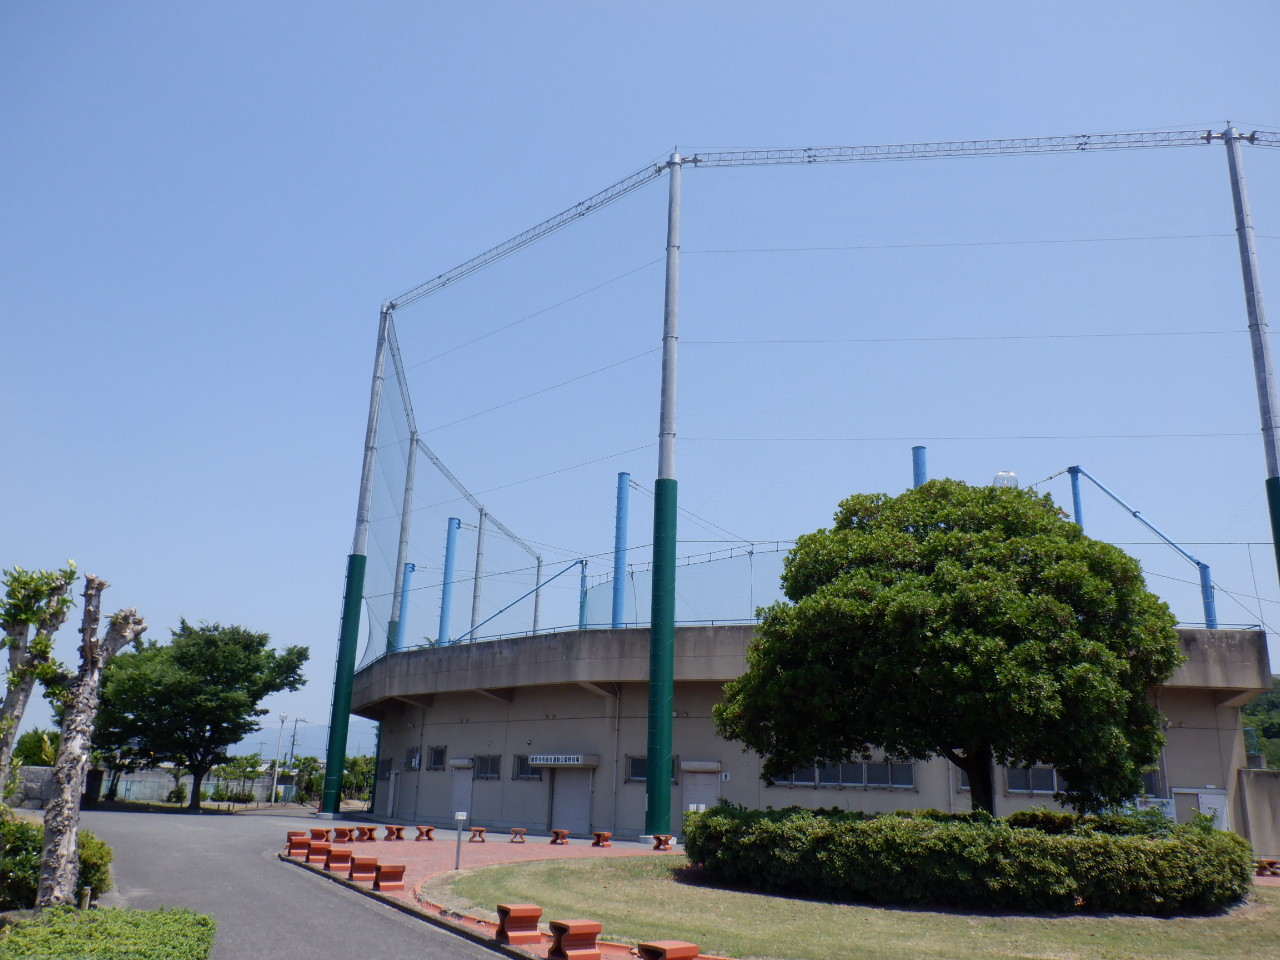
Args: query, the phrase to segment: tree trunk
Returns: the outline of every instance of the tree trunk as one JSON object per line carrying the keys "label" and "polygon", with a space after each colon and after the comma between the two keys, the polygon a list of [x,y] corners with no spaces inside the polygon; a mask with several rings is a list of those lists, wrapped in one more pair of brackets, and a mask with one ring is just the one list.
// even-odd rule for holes
{"label": "tree trunk", "polygon": [[81,664],[78,675],[71,684],[62,727],[62,735],[53,777],[54,795],[46,811],[44,821],[44,843],[39,871],[37,909],[76,902],[75,884],[78,874],[78,830],[82,789],[90,757],[91,742],[103,669],[108,661],[120,650],[137,639],[147,628],[146,622],[132,609],[119,611],[111,617],[106,635],[100,640],[97,635],[100,618],[101,593],[109,584],[95,577],[87,577],[84,593],[85,605],[82,627]]}
{"label": "tree trunk", "polygon": [[[35,685],[35,676],[25,676],[8,688],[0,712],[0,796],[3,796],[7,783],[17,738],[18,728]],[[11,665],[10,677],[15,676]]]}
{"label": "tree trunk", "polygon": [[201,805],[201,791],[203,781],[207,775],[209,767],[189,767],[192,777],[192,788],[191,795],[188,801],[187,808],[190,812],[200,812],[202,808]]}
{"label": "tree trunk", "polygon": [[972,810],[984,810],[995,816],[993,762],[992,750],[989,744],[966,748],[964,753],[948,750],[943,750],[941,754],[966,773],[968,780]]}

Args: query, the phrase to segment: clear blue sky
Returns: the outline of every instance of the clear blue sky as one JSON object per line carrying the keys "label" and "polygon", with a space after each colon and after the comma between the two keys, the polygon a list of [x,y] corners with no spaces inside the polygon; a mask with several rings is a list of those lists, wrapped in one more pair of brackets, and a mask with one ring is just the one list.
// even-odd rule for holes
{"label": "clear blue sky", "polygon": [[[161,639],[181,618],[243,624],[313,650],[305,689],[270,701],[273,712],[308,719],[300,752],[321,752],[356,493],[378,305],[670,152],[1012,137],[1205,126],[1280,129],[1278,77],[1265,43],[1280,34],[1275,3],[654,3],[10,3],[0,13],[4,211],[0,218],[6,467],[0,474],[0,565],[56,566],[68,557],[112,583],[107,608],[136,605]],[[1223,150],[1217,147],[1092,155],[686,172],[680,470],[682,504],[745,539],[789,538],[826,523],[842,495],[907,486],[912,443],[928,444],[931,473],[982,483],[1008,468],[1030,483],[1079,462],[1208,562],[1241,603],[1218,598],[1223,623],[1280,622],[1280,599],[1262,495],[1265,476]],[[403,315],[398,322],[428,443],[520,534],[574,553],[607,550],[615,472],[652,486],[653,447],[535,482],[514,482],[653,443],[657,427],[655,353],[493,414],[444,424],[658,347],[661,321],[662,183]],[[1092,493],[1087,532],[1133,549],[1182,620],[1200,618],[1193,570]],[[1280,312],[1280,149],[1245,148],[1266,293]],[[436,361],[431,356],[575,296],[572,304]],[[372,724],[353,725],[352,750],[372,749]],[[275,720],[244,749],[274,748]],[[1070,503],[1064,477],[1042,488]],[[76,635],[66,629],[59,650],[73,659]],[[631,542],[649,542],[638,512]],[[792,338],[809,344],[717,343]]]}

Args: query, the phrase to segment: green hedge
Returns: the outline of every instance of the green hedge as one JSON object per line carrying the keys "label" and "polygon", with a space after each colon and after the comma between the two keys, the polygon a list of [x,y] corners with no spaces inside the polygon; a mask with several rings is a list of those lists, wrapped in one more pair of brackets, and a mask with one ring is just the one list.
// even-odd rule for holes
{"label": "green hedge", "polygon": [[685,844],[687,855],[715,883],[831,900],[1026,911],[1135,913],[1160,916],[1213,913],[1241,900],[1252,887],[1252,850],[1242,838],[1199,822],[1188,825],[1157,825],[1149,815],[1084,818],[1037,811],[1000,821],[983,813],[955,815],[932,811],[879,815],[799,809],[754,811],[723,805],[687,818]]}
{"label": "green hedge", "polygon": [[[0,909],[26,909],[34,906],[37,892],[39,865],[43,842],[43,829],[41,825],[17,819],[0,820],[0,841],[5,845],[0,857]],[[109,866],[114,856],[111,847],[88,831],[81,829],[79,833],[80,869],[76,890],[89,885],[95,898],[112,888]]]}
{"label": "green hedge", "polygon": [[187,910],[153,911],[122,909],[79,911],[69,906],[42,911],[37,917],[16,923],[0,943],[0,955],[7,960],[191,960],[208,960],[214,942],[215,924],[213,918]]}

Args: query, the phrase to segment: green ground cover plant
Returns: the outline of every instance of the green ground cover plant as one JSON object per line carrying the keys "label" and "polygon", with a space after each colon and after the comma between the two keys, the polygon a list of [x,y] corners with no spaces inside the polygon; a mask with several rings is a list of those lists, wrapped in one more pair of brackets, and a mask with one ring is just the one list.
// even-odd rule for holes
{"label": "green ground cover plant", "polygon": [[724,805],[687,819],[685,850],[710,881],[728,886],[850,902],[1041,912],[1116,912],[1162,916],[1215,913],[1239,902],[1252,888],[1253,861],[1250,845],[1235,834],[1213,829],[1208,817],[1177,826],[1150,814],[1108,814],[1064,820],[1064,815],[1042,810],[1007,821],[981,813],[957,815],[915,810],[872,816],[794,808],[759,811]]}
{"label": "green ground cover plant", "polygon": [[15,923],[0,943],[0,957],[4,960],[69,960],[207,960],[213,947],[215,926],[213,918],[184,909],[153,911],[126,909],[80,911],[69,906],[42,911],[38,916]]}
{"label": "green ground cover plant", "polygon": [[493,919],[496,903],[536,903],[543,907],[543,920],[585,916],[603,922],[605,940],[630,943],[655,939],[679,939],[699,944],[704,953],[740,958],[781,958],[785,960],[1005,960],[1270,960],[1280,939],[1280,888],[1258,887],[1246,903],[1216,916],[1031,915],[896,908],[841,904],[705,886],[690,874],[684,856],[656,855],[646,857],[528,862],[496,866],[438,878],[423,891],[426,898]]}

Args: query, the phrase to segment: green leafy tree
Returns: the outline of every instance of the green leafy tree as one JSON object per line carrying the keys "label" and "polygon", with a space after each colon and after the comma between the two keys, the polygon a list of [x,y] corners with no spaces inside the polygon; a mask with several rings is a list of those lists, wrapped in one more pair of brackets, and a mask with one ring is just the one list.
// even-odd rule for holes
{"label": "green leafy tree", "polygon": [[269,648],[270,636],[240,627],[203,623],[194,626],[183,619],[168,645],[150,644],[115,658],[108,669],[96,745],[106,753],[130,748],[152,765],[167,761],[190,769],[193,782],[188,808],[200,809],[201,784],[210,771],[227,759],[227,749],[261,728],[257,718],[269,712],[258,704],[272,692],[298,689],[304,682],[301,671],[309,655],[307,647],[291,646],[278,653]]}
{"label": "green leafy tree", "polygon": [[[1280,769],[1280,685],[1252,701],[1241,710],[1242,726],[1254,728],[1258,737],[1259,747],[1265,759],[1267,767],[1271,769]],[[1280,681],[1280,677],[1273,677],[1273,684]]]}
{"label": "green leafy tree", "polygon": [[57,755],[60,734],[55,730],[43,730],[38,727],[19,735],[14,748],[13,761],[16,766],[32,766],[49,767],[53,765]]}
{"label": "green leafy tree", "polygon": [[295,765],[295,800],[300,803],[305,803],[319,798],[323,787],[323,772],[321,763],[318,757],[312,756],[305,756],[297,759]]}
{"label": "green leafy tree", "polygon": [[70,590],[77,577],[75,562],[68,560],[68,566],[60,571],[28,570],[18,567],[3,571],[4,598],[0,605],[0,628],[4,633],[8,669],[7,686],[0,710],[0,795],[6,785],[18,728],[37,682],[56,685],[65,679],[65,668],[53,656],[54,635],[65,621],[74,602]]}
{"label": "green leafy tree", "polygon": [[763,757],[763,773],[770,780],[813,762],[839,762],[882,752],[891,759],[920,760],[943,755],[967,775],[974,807],[993,811],[993,765],[1053,764],[1068,784],[1057,799],[1085,811],[1120,802],[1141,792],[1141,770],[1155,761],[1163,743],[1159,714],[1148,702],[1148,690],[1167,679],[1181,661],[1173,615],[1147,590],[1137,562],[1115,547],[1086,537],[1047,497],[1014,488],[971,487],[954,480],[936,480],[898,496],[857,494],[841,502],[833,527],[802,536],[788,557],[782,579],[787,601],[764,608],[745,674],[728,684],[715,718],[722,735],[740,741]]}
{"label": "green leafy tree", "polygon": [[347,799],[367,799],[376,769],[376,758],[369,755],[346,757],[343,780],[342,791],[343,797]]}

